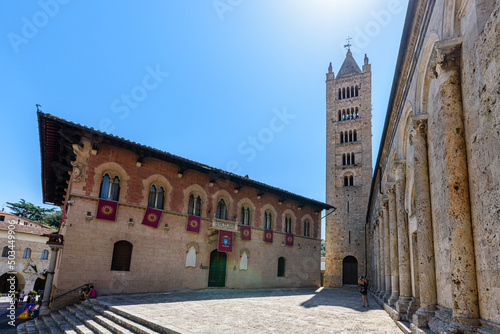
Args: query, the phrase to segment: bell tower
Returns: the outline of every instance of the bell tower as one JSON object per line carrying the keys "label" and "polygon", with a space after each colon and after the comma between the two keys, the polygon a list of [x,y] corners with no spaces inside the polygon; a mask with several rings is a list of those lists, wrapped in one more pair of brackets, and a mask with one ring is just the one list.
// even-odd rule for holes
{"label": "bell tower", "polygon": [[357,276],[365,274],[366,263],[365,252],[365,233],[364,228],[372,176],[371,113],[371,66],[365,54],[362,70],[358,66],[350,50],[350,44],[346,44],[347,54],[336,77],[332,69],[331,62],[326,75],[326,165],[326,202],[338,208],[334,213],[326,217],[326,263],[324,283],[328,287],[341,287],[345,284],[357,284]]}

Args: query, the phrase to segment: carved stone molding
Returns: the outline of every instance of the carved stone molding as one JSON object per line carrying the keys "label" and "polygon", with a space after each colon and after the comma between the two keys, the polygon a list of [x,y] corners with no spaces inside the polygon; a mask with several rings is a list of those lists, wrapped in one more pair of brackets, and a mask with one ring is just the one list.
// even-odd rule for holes
{"label": "carved stone molding", "polygon": [[436,43],[435,47],[429,67],[432,79],[436,79],[440,74],[453,68],[460,68],[461,52],[462,41],[459,37],[458,39],[447,40]]}
{"label": "carved stone molding", "polygon": [[84,181],[86,169],[86,165],[77,161],[71,163],[73,166],[73,181],[77,183],[82,182]]}
{"label": "carved stone molding", "polygon": [[194,247],[197,254],[199,253],[199,247],[198,243],[194,242],[191,242],[186,244],[186,253],[188,253],[190,248],[193,247]]}

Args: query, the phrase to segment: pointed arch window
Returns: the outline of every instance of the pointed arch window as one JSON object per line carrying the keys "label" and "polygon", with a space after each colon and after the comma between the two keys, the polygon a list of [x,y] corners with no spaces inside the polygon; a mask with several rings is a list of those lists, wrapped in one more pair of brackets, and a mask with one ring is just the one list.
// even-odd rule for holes
{"label": "pointed arch window", "polygon": [[250,225],[250,208],[246,206],[242,206],[241,209],[241,218],[240,218],[242,226],[243,225]]}
{"label": "pointed arch window", "polygon": [[25,259],[31,257],[31,249],[29,248],[25,248],[23,252],[23,257],[21,258]]}
{"label": "pointed arch window", "polygon": [[310,235],[310,223],[309,219],[306,219],[304,222],[304,236],[309,237]]}
{"label": "pointed arch window", "polygon": [[270,210],[266,210],[265,212],[264,219],[264,228],[267,229],[272,229],[272,218],[273,220],[272,214]]}
{"label": "pointed arch window", "polygon": [[120,179],[118,176],[114,176],[114,177],[108,173],[107,173],[103,175],[100,192],[100,198],[118,201],[120,188]]}
{"label": "pointed arch window", "polygon": [[194,194],[190,194],[189,198],[188,209],[188,213],[189,215],[200,216],[201,201],[201,197],[199,196]]}
{"label": "pointed arch window", "polygon": [[162,186],[158,185],[152,184],[150,188],[148,203],[148,207],[154,208],[162,210],[164,206],[164,189]]}
{"label": "pointed arch window", "polygon": [[285,217],[285,233],[292,233],[292,220],[290,216],[288,215],[286,216]]}
{"label": "pointed arch window", "polygon": [[228,219],[227,218],[227,206],[225,201],[223,200],[225,199],[220,199],[217,205],[216,216],[216,218],[224,220]]}

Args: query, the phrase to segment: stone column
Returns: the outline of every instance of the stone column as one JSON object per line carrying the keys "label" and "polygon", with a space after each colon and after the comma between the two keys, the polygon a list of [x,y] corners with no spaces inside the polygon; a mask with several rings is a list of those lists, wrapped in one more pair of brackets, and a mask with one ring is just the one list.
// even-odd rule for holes
{"label": "stone column", "polygon": [[413,128],[410,141],[414,149],[414,169],[415,199],[417,226],[419,285],[420,307],[413,317],[414,324],[418,327],[428,327],[428,322],[434,315],[436,309],[437,299],[434,249],[430,194],[429,172],[428,167],[427,134],[427,118],[420,115],[420,119],[414,117]]}
{"label": "stone column", "polygon": [[405,161],[401,160],[402,161],[395,161],[395,177],[396,181],[395,185],[396,213],[397,224],[398,246],[399,272],[399,289],[400,295],[396,304],[396,308],[398,312],[403,314],[408,312],[409,305],[412,299],[411,286],[410,252],[409,245],[409,232],[405,209],[405,171]]}
{"label": "stone column", "polygon": [[378,267],[378,243],[377,238],[378,222],[379,221],[375,220],[372,232],[372,262],[374,267],[372,280],[371,284],[373,285],[372,289],[375,293],[377,292],[379,288],[378,273],[379,268]]}
{"label": "stone column", "polygon": [[391,272],[390,241],[390,230],[389,221],[388,202],[388,198],[384,195],[383,202],[383,223],[384,245],[384,263],[385,285],[385,293],[383,297],[383,301],[387,302],[391,295]]}
{"label": "stone column", "polygon": [[49,306],[51,295],[52,289],[52,285],[56,262],[58,250],[63,246],[50,246],[51,251],[51,255],[48,269],[46,279],[44,291],[42,303],[40,310],[39,315],[42,316],[50,314]]}
{"label": "stone column", "polygon": [[379,209],[379,249],[380,269],[379,273],[380,279],[380,284],[379,297],[382,299],[385,293],[385,267],[384,244],[384,229],[383,214],[381,209]]}
{"label": "stone column", "polygon": [[455,39],[440,42],[436,44],[438,53],[437,60],[433,67],[439,88],[439,101],[438,112],[440,116],[443,133],[442,142],[444,146],[443,162],[444,168],[444,180],[440,180],[445,188],[445,203],[448,214],[447,219],[451,234],[450,256],[452,268],[451,274],[454,322],[450,331],[472,332],[478,324],[479,311],[475,261],[471,218],[466,148],[462,104],[460,71],[461,47],[461,40]]}
{"label": "stone column", "polygon": [[398,239],[396,215],[396,210],[395,187],[394,183],[388,183],[387,193],[389,200],[388,208],[389,214],[390,243],[391,274],[391,295],[388,301],[389,306],[393,306],[399,298],[399,270],[398,247]]}
{"label": "stone column", "polygon": [[380,242],[380,230],[381,226],[380,222],[380,218],[378,219],[377,220],[377,227],[376,231],[377,241],[376,246],[377,262],[377,287],[378,285],[377,291],[377,295],[379,294],[382,288],[381,272],[382,272],[381,268],[381,263]]}

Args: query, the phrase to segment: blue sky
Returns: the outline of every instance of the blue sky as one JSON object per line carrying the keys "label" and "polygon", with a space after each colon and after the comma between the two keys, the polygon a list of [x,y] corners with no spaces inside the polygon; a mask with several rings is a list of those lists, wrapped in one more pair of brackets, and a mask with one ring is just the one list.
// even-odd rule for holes
{"label": "blue sky", "polygon": [[0,5],[0,109],[3,133],[1,141],[2,161],[0,165],[0,206],[23,198],[38,205],[42,205],[40,154],[35,104],[40,104],[45,112],[209,165],[226,170],[321,201],[325,199],[325,76],[330,61],[336,74],[347,52],[342,46],[348,36],[353,37],[351,50],[360,67],[366,52],[372,65],[373,142],[373,160],[377,156],[408,0],[369,0],[335,1],[330,0],[288,1],[269,0],[149,1],[98,1],[42,0],[21,2],[3,1]]}

